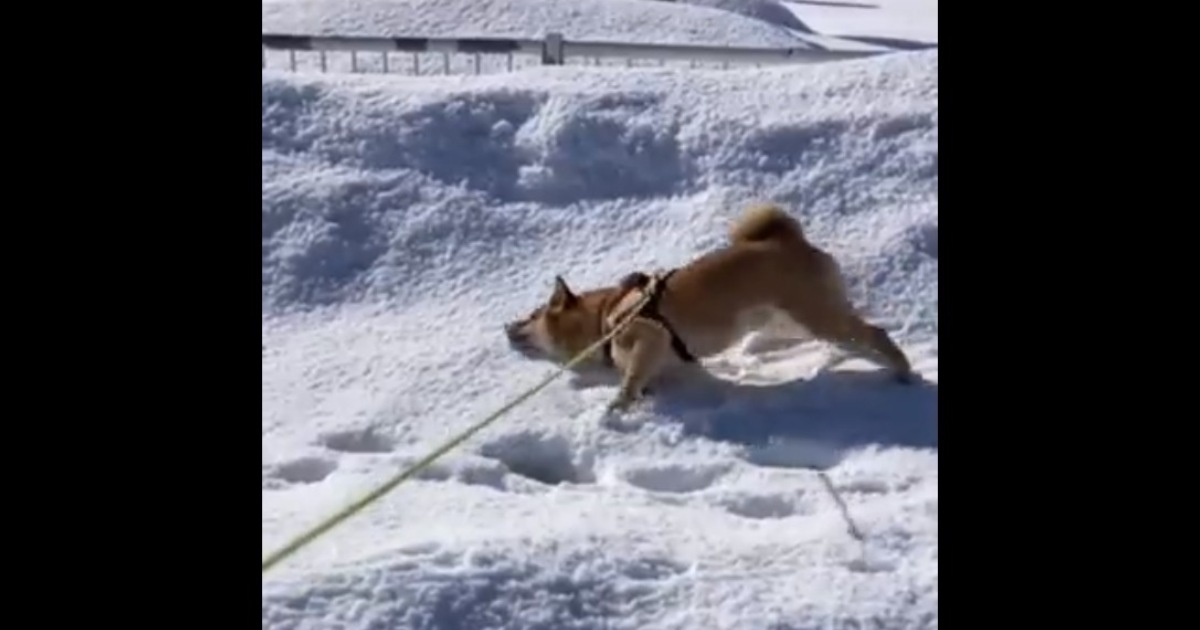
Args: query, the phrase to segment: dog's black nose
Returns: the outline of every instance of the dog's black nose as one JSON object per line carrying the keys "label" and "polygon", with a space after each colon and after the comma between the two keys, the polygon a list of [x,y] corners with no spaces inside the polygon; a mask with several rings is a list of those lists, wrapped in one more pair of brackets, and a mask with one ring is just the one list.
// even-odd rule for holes
{"label": "dog's black nose", "polygon": [[504,324],[504,329],[506,336],[510,339],[517,339],[520,335],[520,322],[509,322]]}

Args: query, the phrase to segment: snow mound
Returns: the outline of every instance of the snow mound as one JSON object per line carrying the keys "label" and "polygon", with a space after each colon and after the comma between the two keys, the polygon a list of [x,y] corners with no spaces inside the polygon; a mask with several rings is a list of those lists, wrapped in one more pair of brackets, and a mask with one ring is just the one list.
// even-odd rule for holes
{"label": "snow mound", "polygon": [[759,20],[771,24],[805,33],[813,32],[798,16],[796,12],[775,0],[678,0],[683,4],[716,8]]}
{"label": "snow mound", "polygon": [[[838,257],[868,318],[891,330],[928,383],[898,387],[860,360],[823,371],[824,351],[811,345],[754,354],[736,349],[708,363],[713,379],[655,399],[631,413],[625,431],[602,427],[598,415],[615,388],[560,379],[425,471],[263,576],[262,628],[686,628],[937,627],[937,528],[938,54],[933,51],[843,63],[730,72],[540,68],[511,74],[457,77],[304,76],[262,73],[262,543],[264,556],[546,377],[548,365],[522,360],[507,349],[499,326],[547,296],[555,273],[579,287],[611,283],[629,271],[668,268],[724,242],[727,223],[751,200],[770,199],[788,206],[813,240]],[[868,538],[864,548],[854,541],[812,467],[825,468]]]}
{"label": "snow mound", "polygon": [[[784,0],[779,3],[789,10],[815,32],[840,39],[875,43],[891,48],[906,49],[911,48],[936,47],[938,40],[938,0]],[[735,2],[739,0],[717,0]]]}
{"label": "snow mound", "polygon": [[759,20],[708,7],[646,0],[262,0],[262,31],[273,33],[354,36],[455,38],[459,37],[542,38],[548,32],[561,32],[566,39],[652,43],[739,45],[762,47],[793,47],[806,45],[786,30]]}

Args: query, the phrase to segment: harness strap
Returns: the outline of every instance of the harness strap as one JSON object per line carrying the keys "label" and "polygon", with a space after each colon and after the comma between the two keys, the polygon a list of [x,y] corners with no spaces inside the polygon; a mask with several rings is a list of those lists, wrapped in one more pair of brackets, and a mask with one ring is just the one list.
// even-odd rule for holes
{"label": "harness strap", "polygon": [[[686,345],[673,327],[659,311],[659,304],[668,278],[678,270],[672,269],[663,274],[655,281],[647,274],[640,272],[634,272],[629,274],[622,279],[620,286],[623,290],[613,302],[617,303],[622,299],[632,290],[636,289],[644,291],[650,286],[650,297],[639,312],[632,315],[647,318],[656,321],[666,329],[671,338],[671,345],[673,350],[681,360],[687,363],[694,363],[698,360],[691,354]],[[613,366],[611,340],[604,344],[601,350],[603,359],[606,365]]]}

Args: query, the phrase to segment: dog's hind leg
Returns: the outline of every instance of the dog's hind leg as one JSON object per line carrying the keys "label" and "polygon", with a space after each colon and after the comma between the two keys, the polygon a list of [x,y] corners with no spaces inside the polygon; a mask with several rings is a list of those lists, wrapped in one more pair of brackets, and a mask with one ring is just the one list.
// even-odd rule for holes
{"label": "dog's hind leg", "polygon": [[834,341],[857,350],[892,368],[898,381],[910,383],[913,379],[912,367],[908,358],[884,329],[868,323],[856,315],[848,315],[838,330]]}
{"label": "dog's hind leg", "polygon": [[898,381],[910,382],[913,377],[910,361],[885,330],[868,323],[847,306],[840,309],[830,309],[824,313],[816,314],[801,307],[789,309],[796,321],[802,321],[814,336],[833,345],[839,350],[862,356],[874,362],[880,363],[892,369]]}

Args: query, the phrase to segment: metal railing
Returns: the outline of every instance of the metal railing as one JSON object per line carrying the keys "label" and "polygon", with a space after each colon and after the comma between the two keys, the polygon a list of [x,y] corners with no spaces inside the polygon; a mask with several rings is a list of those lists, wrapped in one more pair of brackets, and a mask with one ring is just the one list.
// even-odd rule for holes
{"label": "metal railing", "polygon": [[813,63],[870,57],[885,53],[881,51],[838,51],[815,48],[766,48],[567,40],[559,33],[550,33],[543,39],[473,38],[460,39],[316,36],[264,33],[262,37],[262,68],[275,67],[282,62],[290,71],[313,69],[325,72],[404,72],[410,74],[447,74],[463,72],[481,73],[537,65],[565,65],[577,62],[594,65],[611,65],[613,61],[629,66],[683,62],[694,67],[711,65]]}

